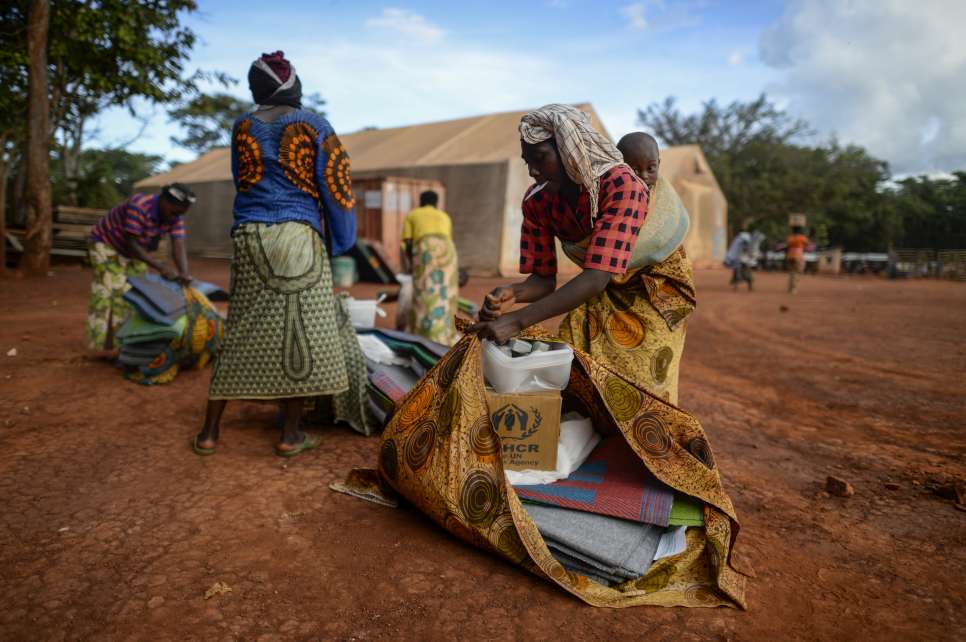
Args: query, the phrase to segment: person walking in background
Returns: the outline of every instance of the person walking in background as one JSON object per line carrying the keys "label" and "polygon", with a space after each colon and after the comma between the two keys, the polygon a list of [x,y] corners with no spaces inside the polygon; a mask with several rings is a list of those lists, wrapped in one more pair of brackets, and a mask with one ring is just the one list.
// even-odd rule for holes
{"label": "person walking in background", "polygon": [[452,225],[449,214],[437,208],[439,197],[435,191],[425,191],[420,196],[420,207],[409,212],[405,218],[402,236],[404,269],[412,274],[412,299],[409,311],[409,331],[444,345],[451,346],[457,342],[458,335],[455,325],[455,316],[458,311],[459,289],[458,257],[452,238]]}
{"label": "person walking in background", "polygon": [[804,228],[799,225],[793,225],[791,229],[791,234],[786,241],[786,262],[789,273],[789,282],[788,289],[789,293],[794,294],[797,292],[799,281],[805,269],[805,251],[809,243],[809,239],[804,233]]}
{"label": "person walking in background", "polygon": [[214,366],[204,426],[191,445],[198,455],[213,455],[220,435],[220,419],[228,400],[277,400],[282,407],[284,417],[281,437],[274,450],[278,456],[293,456],[316,447],[320,440],[301,431],[300,421],[306,398],[344,394],[350,390],[351,367],[364,363],[349,319],[333,295],[329,256],[341,254],[355,243],[356,225],[348,155],[327,119],[301,108],[301,84],[294,68],[281,52],[263,55],[252,64],[247,78],[257,108],[237,119],[232,131],[231,164],[235,187],[231,292],[224,344]]}
{"label": "person walking in background", "polygon": [[[186,284],[191,281],[185,244],[184,215],[196,200],[194,193],[182,184],[174,183],[163,187],[158,195],[138,193],[112,209],[93,226],[88,247],[88,255],[94,273],[86,325],[86,338],[89,349],[105,351],[105,355],[113,356],[117,349],[116,331],[131,313],[131,308],[122,298],[129,289],[128,277],[145,273],[150,266],[165,278]],[[173,267],[151,256],[164,236],[170,237]]]}
{"label": "person walking in background", "polygon": [[753,269],[756,265],[760,254],[759,248],[763,236],[759,233],[753,234],[749,231],[751,220],[747,219],[743,222],[741,231],[733,240],[725,257],[725,265],[733,270],[730,283],[736,292],[741,282],[747,282],[749,292],[753,290]]}

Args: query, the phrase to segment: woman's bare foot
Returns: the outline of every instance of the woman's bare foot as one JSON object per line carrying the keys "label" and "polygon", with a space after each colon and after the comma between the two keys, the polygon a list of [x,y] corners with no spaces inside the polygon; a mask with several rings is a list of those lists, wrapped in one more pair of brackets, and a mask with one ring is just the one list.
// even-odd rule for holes
{"label": "woman's bare foot", "polygon": [[319,445],[321,438],[317,436],[313,436],[300,431],[292,435],[283,435],[282,439],[275,447],[275,454],[282,457],[292,457],[315,448]]}
{"label": "woman's bare foot", "polygon": [[226,405],[226,400],[209,400],[206,409],[205,423],[202,429],[192,442],[192,447],[195,452],[200,455],[208,455],[213,454],[220,434],[220,419]]}
{"label": "woman's bare foot", "polygon": [[192,448],[197,455],[209,455],[214,454],[217,444],[218,439],[217,432],[213,433],[205,428],[195,437],[192,443]]}

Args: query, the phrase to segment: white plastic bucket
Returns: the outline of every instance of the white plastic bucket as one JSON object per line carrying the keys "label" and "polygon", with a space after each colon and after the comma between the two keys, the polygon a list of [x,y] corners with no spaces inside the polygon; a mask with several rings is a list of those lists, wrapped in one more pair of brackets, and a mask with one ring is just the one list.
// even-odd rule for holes
{"label": "white plastic bucket", "polygon": [[363,328],[371,328],[375,326],[375,320],[377,313],[381,318],[386,316],[386,312],[377,306],[382,300],[359,300],[351,298],[346,302],[353,326]]}
{"label": "white plastic bucket", "polygon": [[565,344],[551,343],[551,350],[517,357],[506,356],[493,342],[486,340],[482,342],[485,378],[497,393],[511,393],[534,392],[545,390],[564,390],[569,383],[573,353],[572,348]]}

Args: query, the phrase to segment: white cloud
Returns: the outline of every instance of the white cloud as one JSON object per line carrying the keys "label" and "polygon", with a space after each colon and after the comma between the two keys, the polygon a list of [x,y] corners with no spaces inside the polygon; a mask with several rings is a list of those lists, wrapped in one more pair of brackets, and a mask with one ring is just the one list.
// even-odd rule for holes
{"label": "white cloud", "polygon": [[627,20],[628,27],[636,31],[665,32],[695,26],[701,22],[700,11],[710,5],[710,0],[646,0],[621,6],[620,11],[621,15]]}
{"label": "white cloud", "polygon": [[[636,45],[642,32],[627,30],[617,34],[588,34],[563,41],[551,35],[523,46],[488,35],[448,32],[429,46],[413,46],[413,39],[356,18],[320,47],[316,32],[306,25],[290,34],[282,45],[270,38],[292,19],[267,7],[244,20],[223,16],[201,29],[203,41],[193,59],[205,68],[222,69],[243,80],[232,92],[248,99],[244,80],[250,60],[260,52],[283,47],[287,57],[295,63],[306,93],[318,92],[327,99],[326,112],[337,132],[351,132],[366,126],[389,127],[534,107],[551,102],[592,102],[614,138],[636,129],[636,109],[672,94],[686,111],[699,109],[702,101],[714,95],[725,101],[753,98],[767,79],[760,65],[726,66],[729,50],[748,50],[741,42],[701,49],[708,39],[699,32],[669,34],[668,17],[672,3],[664,10],[658,1],[646,0],[651,27],[647,31],[650,46],[643,58],[630,54],[628,65],[642,69],[658,69],[662,72],[641,76],[646,82],[615,85],[608,71],[614,55]],[[189,161],[195,154],[171,146],[169,136],[182,134],[161,108],[142,137],[130,148]],[[137,132],[137,126],[121,108],[99,118],[105,139],[120,140]],[[368,17],[383,18],[381,9]],[[689,1],[689,10],[702,5]],[[526,26],[512,25],[522,34]]]}
{"label": "white cloud", "polygon": [[316,44],[309,41],[289,44],[292,60],[302,61],[299,73],[306,91],[320,91],[329,102],[329,112],[333,125],[340,131],[351,131],[370,125],[385,127],[439,120],[539,105],[545,88],[534,80],[557,75],[556,65],[544,58],[517,51],[485,48],[446,40],[431,48],[413,48],[404,43],[383,43],[370,38],[365,40],[338,39],[328,43],[324,53],[320,53]]}
{"label": "white cloud", "polygon": [[646,6],[643,2],[639,2],[623,6],[620,11],[623,16],[627,18],[629,27],[636,30],[645,30],[649,24],[645,16]]}
{"label": "white cloud", "polygon": [[744,63],[744,53],[738,50],[730,52],[727,61],[730,66],[738,66]]}
{"label": "white cloud", "polygon": [[367,19],[365,23],[367,28],[383,29],[396,32],[402,35],[420,42],[433,43],[438,41],[445,35],[445,31],[440,27],[431,23],[423,16],[405,9],[393,8],[385,8],[380,16]]}
{"label": "white cloud", "polygon": [[966,167],[966,39],[962,38],[962,25],[966,23],[966,3],[941,0],[856,0],[846,3],[835,0],[799,0],[790,5],[783,17],[763,33],[759,49],[765,63],[782,71],[785,78],[768,91],[787,101],[790,109],[805,117],[822,132],[835,132],[842,141],[860,143],[873,154],[889,161],[896,173],[947,171]]}

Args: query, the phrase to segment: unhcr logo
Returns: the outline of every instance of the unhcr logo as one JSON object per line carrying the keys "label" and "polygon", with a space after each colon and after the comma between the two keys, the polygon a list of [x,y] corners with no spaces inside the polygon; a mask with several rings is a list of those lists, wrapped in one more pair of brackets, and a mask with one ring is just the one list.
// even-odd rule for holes
{"label": "unhcr logo", "polygon": [[524,440],[535,434],[542,423],[542,415],[538,409],[534,408],[529,412],[512,403],[501,407],[491,415],[491,419],[494,426],[500,428],[500,435],[502,439]]}

